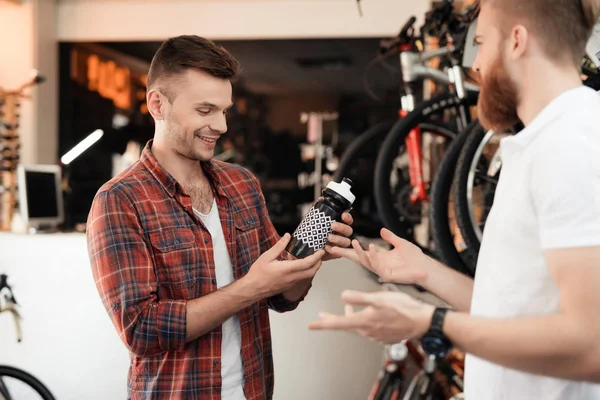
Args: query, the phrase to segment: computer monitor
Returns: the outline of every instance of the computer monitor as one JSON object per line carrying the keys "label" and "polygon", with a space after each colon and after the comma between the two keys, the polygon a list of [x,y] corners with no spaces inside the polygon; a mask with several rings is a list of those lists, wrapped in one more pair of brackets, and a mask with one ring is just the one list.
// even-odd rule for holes
{"label": "computer monitor", "polygon": [[60,166],[56,165],[33,165],[19,164],[17,172],[17,178],[19,197],[19,208],[21,216],[28,227],[39,228],[54,228],[64,222],[63,196],[61,187],[62,173]]}

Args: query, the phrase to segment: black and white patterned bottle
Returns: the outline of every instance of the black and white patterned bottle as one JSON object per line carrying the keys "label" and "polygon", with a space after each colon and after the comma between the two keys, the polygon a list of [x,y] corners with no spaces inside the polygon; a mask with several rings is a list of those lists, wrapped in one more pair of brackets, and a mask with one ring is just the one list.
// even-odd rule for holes
{"label": "black and white patterned bottle", "polygon": [[355,198],[351,191],[352,181],[344,177],[341,183],[331,181],[323,191],[321,197],[316,201],[302,221],[296,229],[286,249],[290,254],[297,258],[304,258],[324,248],[328,241],[329,234],[332,233],[331,224],[335,221],[340,221],[343,212],[350,210]]}

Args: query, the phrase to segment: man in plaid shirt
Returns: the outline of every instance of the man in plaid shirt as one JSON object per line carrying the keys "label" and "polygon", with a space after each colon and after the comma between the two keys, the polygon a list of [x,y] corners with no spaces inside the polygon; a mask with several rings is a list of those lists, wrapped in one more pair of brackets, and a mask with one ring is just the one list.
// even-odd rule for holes
{"label": "man in plaid shirt", "polygon": [[[294,260],[284,250],[291,236],[279,237],[270,220],[258,181],[249,171],[239,166],[211,160],[217,140],[227,130],[225,113],[232,105],[232,82],[238,75],[238,63],[226,50],[210,41],[196,36],[180,36],[165,41],[152,60],[147,81],[147,105],[155,123],[155,136],[146,146],[139,162],[104,185],[96,195],[88,219],[88,245],[93,274],[102,301],[123,342],[130,351],[131,363],[128,375],[128,398],[133,399],[213,399],[238,400],[271,399],[273,392],[273,367],[268,308],[283,312],[295,309],[307,293],[323,259],[328,259],[330,247],[305,259]],[[332,228],[337,234],[330,236],[330,246],[350,247],[352,217],[346,213],[342,223],[335,223]]]}

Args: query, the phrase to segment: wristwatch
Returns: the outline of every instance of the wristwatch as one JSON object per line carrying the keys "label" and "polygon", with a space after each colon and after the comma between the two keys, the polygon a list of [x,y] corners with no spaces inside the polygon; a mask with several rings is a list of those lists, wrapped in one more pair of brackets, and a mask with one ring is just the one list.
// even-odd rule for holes
{"label": "wristwatch", "polygon": [[430,326],[427,332],[421,337],[421,344],[424,351],[429,355],[433,355],[439,358],[443,358],[449,353],[453,346],[452,342],[443,334],[443,325],[446,314],[449,309],[447,308],[438,307],[434,311]]}

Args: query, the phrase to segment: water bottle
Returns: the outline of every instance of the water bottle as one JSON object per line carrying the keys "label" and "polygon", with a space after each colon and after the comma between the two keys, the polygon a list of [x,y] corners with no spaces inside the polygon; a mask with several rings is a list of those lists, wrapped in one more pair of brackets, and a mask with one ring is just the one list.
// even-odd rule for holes
{"label": "water bottle", "polygon": [[288,245],[285,250],[296,258],[304,258],[324,248],[328,241],[329,234],[332,233],[331,224],[335,221],[341,221],[342,213],[350,210],[356,196],[351,191],[352,181],[344,177],[341,183],[335,182],[330,182],[322,192],[322,195],[314,204],[294,232]]}

